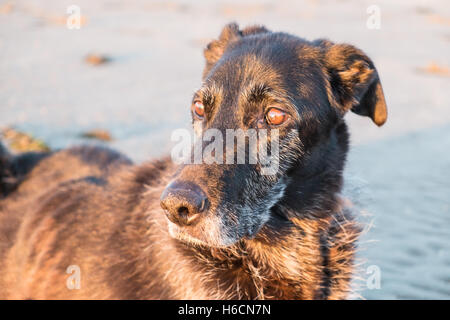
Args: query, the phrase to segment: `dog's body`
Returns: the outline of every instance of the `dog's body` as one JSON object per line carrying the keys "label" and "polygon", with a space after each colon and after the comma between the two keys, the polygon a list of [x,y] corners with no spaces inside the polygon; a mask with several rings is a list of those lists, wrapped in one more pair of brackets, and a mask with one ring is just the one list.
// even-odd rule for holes
{"label": "dog's body", "polygon": [[[132,299],[343,299],[349,294],[358,227],[342,204],[338,194],[342,184],[342,171],[348,146],[348,132],[341,116],[348,110],[370,116],[379,126],[386,118],[385,104],[377,74],[370,60],[355,47],[334,45],[326,41],[308,42],[290,35],[272,33],[261,27],[253,27],[240,31],[236,25],[227,25],[218,40],[211,43],[205,51],[207,65],[204,74],[204,87],[195,95],[193,106],[203,108],[193,116],[195,129],[274,128],[265,117],[267,108],[281,115],[282,123],[276,126],[280,132],[280,169],[272,176],[264,177],[258,165],[226,165],[208,164],[175,166],[168,158],[137,166],[113,151],[90,147],[70,149],[21,161],[29,169],[16,172],[17,184],[0,188],[4,198],[0,204],[0,298],[39,299],[58,298]],[[4,168],[17,167],[16,160],[3,152],[0,156],[4,176],[13,174]],[[81,280],[80,288],[70,287],[75,275]]]}
{"label": "dog's body", "polygon": [[[1,202],[0,247],[1,267],[0,297],[16,299],[82,298],[105,299],[199,299],[282,298],[289,299],[344,298],[348,290],[348,281],[351,276],[354,245],[358,230],[345,216],[338,205],[333,214],[321,219],[298,219],[278,236],[275,243],[264,241],[248,241],[227,249],[192,247],[172,238],[168,233],[166,220],[159,205],[159,198],[174,170],[169,158],[135,167],[109,150],[86,147],[60,151],[42,160],[13,194]],[[66,271],[72,264],[80,267],[81,289],[68,290],[67,281],[72,275]],[[102,163],[98,159],[108,159]]]}

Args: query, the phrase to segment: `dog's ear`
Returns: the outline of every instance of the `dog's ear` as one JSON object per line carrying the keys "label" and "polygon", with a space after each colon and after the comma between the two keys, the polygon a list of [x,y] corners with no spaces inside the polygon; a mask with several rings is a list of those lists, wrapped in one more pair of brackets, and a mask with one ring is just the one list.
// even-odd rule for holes
{"label": "dog's ear", "polygon": [[234,23],[230,23],[225,26],[222,30],[220,35],[218,39],[212,41],[208,44],[204,50],[204,54],[206,61],[206,65],[203,74],[204,79],[211,69],[223,55],[229,45],[243,37],[255,34],[269,32],[265,27],[261,26],[251,26],[244,29],[240,31],[238,24]]}
{"label": "dog's ear", "polygon": [[351,45],[343,44],[333,44],[327,41],[320,43],[325,50],[325,63],[331,87],[329,91],[329,98],[331,103],[337,107],[344,113],[350,109],[357,114],[370,117],[374,123],[380,126],[384,124],[387,118],[387,108],[383,91],[377,71],[372,61],[360,50]]}

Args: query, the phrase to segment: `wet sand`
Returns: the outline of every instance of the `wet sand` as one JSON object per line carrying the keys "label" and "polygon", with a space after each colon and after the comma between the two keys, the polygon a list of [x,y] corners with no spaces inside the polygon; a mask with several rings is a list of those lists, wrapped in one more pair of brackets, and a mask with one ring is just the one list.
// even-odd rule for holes
{"label": "wet sand", "polygon": [[[108,131],[114,139],[108,145],[123,152],[138,162],[169,152],[171,130],[189,125],[189,104],[193,91],[199,87],[203,64],[202,49],[209,39],[216,37],[225,23],[236,21],[243,26],[254,23],[263,24],[272,30],[289,32],[309,39],[328,38],[334,41],[351,43],[363,49],[374,61],[379,71],[388,104],[389,118],[385,126],[377,129],[368,119],[349,114],[347,118],[352,134],[352,147],[347,165],[345,194],[351,198],[362,220],[374,224],[362,239],[360,256],[365,262],[361,276],[366,279],[366,266],[377,265],[381,271],[381,289],[368,290],[362,282],[361,296],[370,299],[434,298],[450,299],[450,78],[446,71],[450,66],[450,4],[446,1],[292,1],[156,1],[76,1],[85,20],[80,30],[68,30],[65,25],[66,9],[74,1],[50,0],[45,1],[13,1],[12,5],[0,0],[0,127],[13,126],[44,141],[52,148],[61,148],[80,143],[94,143],[81,136],[84,132],[100,128]],[[366,8],[376,3],[381,11],[381,28],[377,30],[368,29]],[[104,55],[110,59],[107,63],[96,65],[86,63],[85,58],[89,54]]]}

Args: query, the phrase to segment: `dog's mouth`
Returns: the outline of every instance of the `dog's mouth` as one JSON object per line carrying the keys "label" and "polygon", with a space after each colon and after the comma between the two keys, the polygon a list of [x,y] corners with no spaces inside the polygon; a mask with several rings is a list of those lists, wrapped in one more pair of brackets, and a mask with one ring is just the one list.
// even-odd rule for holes
{"label": "dog's mouth", "polygon": [[171,221],[171,219],[167,218],[168,226],[168,230],[171,237],[187,244],[196,246],[219,247],[227,247],[235,243],[239,237],[231,230],[234,228],[226,228],[220,216],[211,212],[206,213],[192,225],[181,225],[178,223]]}
{"label": "dog's mouth", "polygon": [[261,221],[257,224],[253,225],[253,224],[238,222],[233,223],[223,219],[219,215],[209,214],[194,225],[180,225],[167,218],[168,228],[169,234],[172,238],[192,246],[199,246],[213,248],[228,248],[241,240],[247,239],[248,240],[254,239],[265,224]]}
{"label": "dog's mouth", "polygon": [[191,246],[207,246],[209,247],[210,245],[204,241],[197,238],[191,235],[183,228],[180,227],[170,221],[168,221],[168,223],[169,233],[171,237],[184,243]]}
{"label": "dog's mouth", "polygon": [[166,216],[171,237],[188,244],[212,247],[229,247],[243,239],[253,239],[270,218],[270,209],[281,196],[284,188],[277,185],[267,192],[261,201],[250,198],[251,203],[242,203],[242,199],[231,199],[219,201],[215,198],[209,196],[198,187],[175,181],[170,183],[161,196],[161,206]]}
{"label": "dog's mouth", "polygon": [[211,247],[218,248],[222,248],[229,247],[232,243],[228,241],[224,242],[220,237],[212,232],[205,233],[193,228],[187,227],[181,227],[174,223],[168,220],[168,226],[169,234],[172,238],[182,242],[187,245],[192,246]]}

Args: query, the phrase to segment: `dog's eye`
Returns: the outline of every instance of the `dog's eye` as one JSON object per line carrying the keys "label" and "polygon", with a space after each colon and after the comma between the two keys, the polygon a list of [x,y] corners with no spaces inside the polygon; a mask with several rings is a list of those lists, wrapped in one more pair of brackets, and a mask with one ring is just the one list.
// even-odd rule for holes
{"label": "dog's eye", "polygon": [[288,117],[286,113],[279,109],[275,108],[271,108],[266,114],[266,120],[269,125],[279,125],[283,123],[287,120]]}
{"label": "dog's eye", "polygon": [[195,101],[194,104],[194,112],[198,118],[203,118],[205,113],[204,105],[199,101]]}

